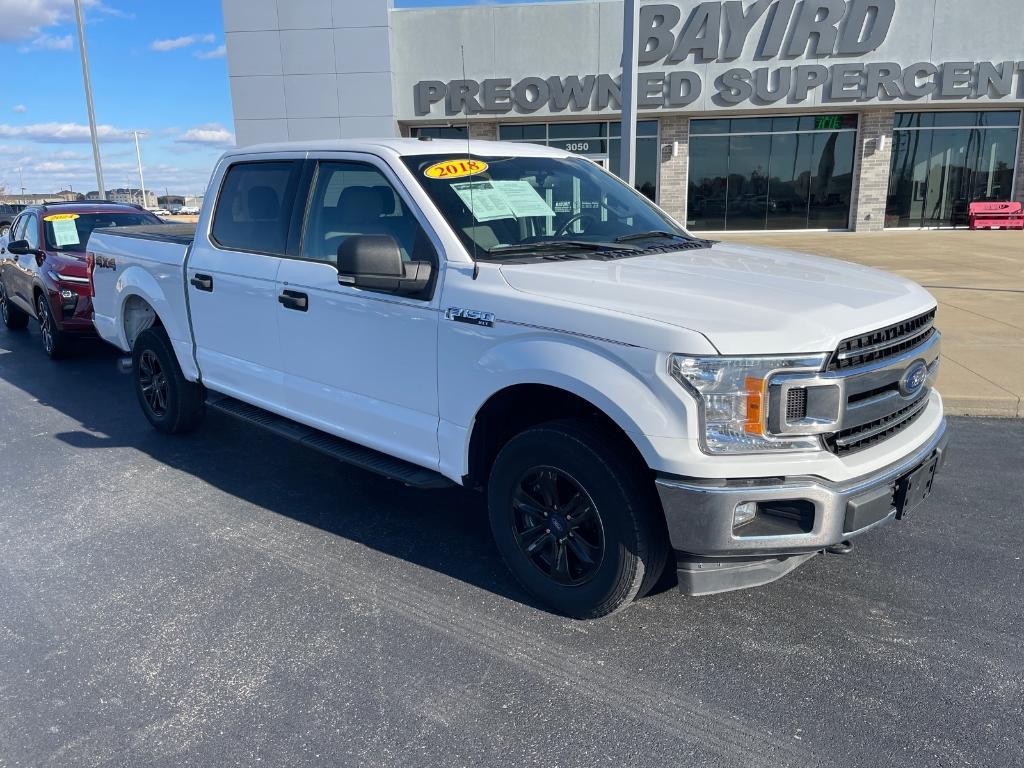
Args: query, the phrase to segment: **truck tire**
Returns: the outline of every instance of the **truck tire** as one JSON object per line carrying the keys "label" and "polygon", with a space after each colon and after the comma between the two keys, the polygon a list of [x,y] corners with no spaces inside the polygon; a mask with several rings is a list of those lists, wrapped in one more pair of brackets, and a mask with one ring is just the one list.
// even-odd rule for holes
{"label": "truck tire", "polygon": [[647,469],[612,435],[598,425],[583,420],[569,419],[540,424],[513,437],[499,452],[491,472],[487,490],[490,521],[494,538],[506,564],[526,590],[557,612],[579,619],[597,618],[621,610],[654,586],[664,567],[668,552],[664,517]]}
{"label": "truck tire", "polygon": [[7,295],[5,286],[0,280],[0,315],[6,328],[10,330],[22,330],[26,328],[30,316],[25,312],[11,303]]}
{"label": "truck tire", "polygon": [[163,327],[145,329],[138,337],[133,347],[132,364],[133,378],[138,399],[146,418],[159,431],[171,434],[182,434],[192,431],[199,426],[205,414],[205,392],[203,386],[185,379],[168,337]]}
{"label": "truck tire", "polygon": [[39,292],[36,296],[36,311],[39,324],[43,350],[51,360],[59,360],[65,357],[71,345],[71,341],[65,333],[60,330],[53,315],[45,293]]}

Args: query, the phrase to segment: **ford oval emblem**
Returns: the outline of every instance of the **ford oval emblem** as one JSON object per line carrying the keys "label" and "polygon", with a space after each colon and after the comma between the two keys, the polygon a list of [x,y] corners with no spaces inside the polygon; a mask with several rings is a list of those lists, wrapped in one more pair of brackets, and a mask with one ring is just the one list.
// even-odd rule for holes
{"label": "ford oval emblem", "polygon": [[918,361],[910,366],[903,375],[900,381],[899,386],[901,394],[905,397],[910,397],[917,394],[924,386],[928,380],[929,370],[926,364],[922,361]]}

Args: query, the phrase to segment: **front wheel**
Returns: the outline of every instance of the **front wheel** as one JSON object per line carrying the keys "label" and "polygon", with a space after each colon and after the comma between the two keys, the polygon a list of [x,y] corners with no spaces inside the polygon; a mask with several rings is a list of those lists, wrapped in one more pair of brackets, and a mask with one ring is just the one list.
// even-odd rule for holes
{"label": "front wheel", "polygon": [[640,461],[614,435],[595,424],[580,420],[560,420],[534,427],[513,438],[498,454],[488,484],[488,508],[493,535],[505,562],[522,585],[538,599],[560,613],[577,618],[595,618],[618,611],[649,590],[659,578],[667,557],[667,538],[658,500],[651,479]]}
{"label": "front wheel", "polygon": [[133,349],[133,375],[137,397],[145,415],[155,429],[165,433],[178,434],[192,431],[200,424],[205,413],[205,399],[202,385],[187,380],[182,373],[169,339],[163,327],[145,329],[136,339]]}
{"label": "front wheel", "polygon": [[65,333],[60,330],[51,310],[49,303],[44,293],[38,293],[36,301],[36,310],[40,328],[43,350],[51,360],[59,360],[66,356],[70,345],[70,341]]}

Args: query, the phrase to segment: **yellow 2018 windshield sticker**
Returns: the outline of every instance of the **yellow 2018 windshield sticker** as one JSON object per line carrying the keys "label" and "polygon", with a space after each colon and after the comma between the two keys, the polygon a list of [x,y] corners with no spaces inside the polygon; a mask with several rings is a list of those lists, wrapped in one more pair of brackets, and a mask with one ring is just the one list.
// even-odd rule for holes
{"label": "yellow 2018 windshield sticker", "polygon": [[426,168],[423,172],[426,177],[437,179],[452,179],[470,176],[485,172],[488,168],[488,164],[480,160],[468,158],[459,158],[438,162]]}
{"label": "yellow 2018 windshield sticker", "polygon": [[79,218],[79,214],[71,213],[63,213],[61,214],[52,214],[44,217],[44,221],[49,222],[74,220]]}

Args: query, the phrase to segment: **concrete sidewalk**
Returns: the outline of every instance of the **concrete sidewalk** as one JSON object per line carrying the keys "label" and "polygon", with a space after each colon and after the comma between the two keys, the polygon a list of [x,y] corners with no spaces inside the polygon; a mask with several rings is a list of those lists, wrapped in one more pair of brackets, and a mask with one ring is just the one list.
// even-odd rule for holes
{"label": "concrete sidewalk", "polygon": [[925,286],[939,301],[938,325],[943,333],[943,361],[938,384],[949,414],[1024,417],[1024,232],[907,231],[872,233],[733,233],[715,238],[830,256],[899,273]]}

